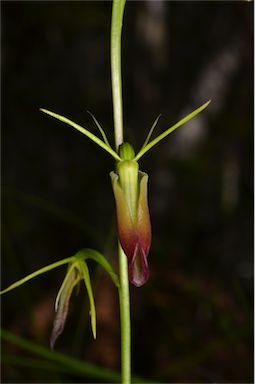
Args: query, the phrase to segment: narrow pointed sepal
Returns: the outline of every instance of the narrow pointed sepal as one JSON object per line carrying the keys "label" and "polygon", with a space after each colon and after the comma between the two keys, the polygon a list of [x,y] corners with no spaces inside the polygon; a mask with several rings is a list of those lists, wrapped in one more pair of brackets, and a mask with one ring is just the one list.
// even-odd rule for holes
{"label": "narrow pointed sepal", "polygon": [[118,236],[122,247],[128,259],[129,271],[129,279],[132,284],[138,287],[142,286],[149,279],[149,269],[147,259],[151,243],[151,227],[149,213],[147,194],[148,175],[139,171],[137,183],[138,184],[137,193],[137,201],[135,209],[132,210],[132,204],[128,201],[128,197],[119,182],[119,176],[114,172],[110,173],[115,199],[117,215]]}

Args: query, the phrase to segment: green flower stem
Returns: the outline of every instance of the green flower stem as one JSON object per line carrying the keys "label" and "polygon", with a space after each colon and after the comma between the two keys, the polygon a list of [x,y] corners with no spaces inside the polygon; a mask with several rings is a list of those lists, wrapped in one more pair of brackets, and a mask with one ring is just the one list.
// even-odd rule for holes
{"label": "green flower stem", "polygon": [[122,381],[123,384],[127,384],[131,383],[131,336],[130,313],[129,285],[128,272],[128,265],[127,258],[119,243],[118,247],[119,255],[119,274],[120,282],[119,293],[120,311],[121,333],[121,365],[122,373],[121,371]]}
{"label": "green flower stem", "polygon": [[[122,102],[122,90],[121,67],[121,37],[123,17],[124,9],[126,0],[113,0],[112,13],[111,36],[111,71],[113,106],[114,123],[115,141],[116,151],[118,151],[119,146],[123,141],[123,125]],[[120,312],[121,334],[121,368],[122,384],[128,384],[131,382],[131,360],[130,353],[131,347],[130,316],[129,282],[128,277],[128,267],[127,258],[119,243],[118,247],[119,261],[119,273],[120,285],[119,290]]]}
{"label": "green flower stem", "polygon": [[123,141],[123,124],[122,101],[122,89],[121,66],[121,37],[123,17],[124,9],[126,0],[113,0],[112,12],[111,33],[111,74],[112,88],[113,108],[114,122],[115,144],[117,152],[119,146]]}

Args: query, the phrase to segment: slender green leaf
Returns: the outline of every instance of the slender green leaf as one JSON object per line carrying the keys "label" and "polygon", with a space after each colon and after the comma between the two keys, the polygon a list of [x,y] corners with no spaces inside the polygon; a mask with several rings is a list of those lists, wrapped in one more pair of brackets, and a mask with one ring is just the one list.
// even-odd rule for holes
{"label": "slender green leaf", "polygon": [[33,368],[37,373],[39,369],[40,370],[52,372],[62,373],[69,374],[75,374],[69,369],[61,366],[51,362],[46,361],[33,358],[22,357],[20,356],[8,354],[2,354],[1,359],[1,363],[7,365],[15,366],[18,367],[27,368],[30,373]]}
{"label": "slender green leaf", "polygon": [[27,340],[10,332],[6,330],[1,330],[1,338],[25,350],[47,359],[59,365],[68,369],[75,374],[100,380],[102,382],[106,381],[120,383],[120,374],[116,372],[103,368],[94,365],[65,355],[51,350],[50,349]]}
{"label": "slender green leaf", "polygon": [[103,142],[103,141],[93,134],[84,128],[67,118],[63,116],[50,111],[42,108],[40,108],[41,111],[65,123],[71,126],[82,133],[93,141],[107,152],[115,159],[119,161],[121,160],[117,153],[110,147]]}
{"label": "slender green leaf", "polygon": [[208,106],[211,101],[210,99],[209,101],[204,104],[182,119],[174,125],[168,129],[158,136],[139,151],[134,160],[137,161],[148,151],[159,142],[164,138],[167,136],[176,129],[184,124],[201,112]]}

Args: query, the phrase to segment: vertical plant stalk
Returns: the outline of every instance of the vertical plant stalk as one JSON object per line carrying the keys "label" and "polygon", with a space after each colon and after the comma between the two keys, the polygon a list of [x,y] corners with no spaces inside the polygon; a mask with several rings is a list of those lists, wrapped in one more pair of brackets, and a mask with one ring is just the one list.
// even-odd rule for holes
{"label": "vertical plant stalk", "polygon": [[121,375],[123,384],[131,384],[131,336],[130,313],[130,306],[129,289],[128,268],[128,264],[127,257],[124,252],[120,244],[118,244],[119,264],[119,274],[120,282],[119,293],[120,311],[121,333]]}
{"label": "vertical plant stalk", "polygon": [[[123,17],[124,9],[126,0],[113,0],[111,30],[111,71],[112,91],[113,105],[114,127],[115,141],[116,151],[118,151],[119,146],[123,141],[123,124],[122,101],[122,88],[121,65],[121,37]],[[119,243],[118,245],[119,265],[119,274],[120,284],[119,291],[120,313],[121,337],[121,375],[123,384],[127,384],[131,383],[131,338],[130,315],[129,283],[128,274],[128,264],[126,256]]]}
{"label": "vertical plant stalk", "polygon": [[114,127],[115,141],[116,151],[118,151],[118,147],[123,141],[123,123],[122,100],[122,88],[121,65],[121,39],[123,16],[126,0],[113,0],[112,12],[111,31],[111,47],[110,51],[111,57],[111,75],[112,89],[113,107]]}

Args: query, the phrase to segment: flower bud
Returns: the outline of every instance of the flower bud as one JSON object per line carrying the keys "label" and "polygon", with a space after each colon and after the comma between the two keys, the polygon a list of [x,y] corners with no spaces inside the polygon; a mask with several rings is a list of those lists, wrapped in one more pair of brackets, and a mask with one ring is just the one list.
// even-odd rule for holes
{"label": "flower bud", "polygon": [[110,173],[115,199],[117,215],[118,236],[122,247],[128,259],[129,269],[129,279],[131,283],[138,287],[144,284],[147,280],[149,276],[149,270],[147,258],[151,242],[151,228],[147,196],[147,189],[148,175],[139,171],[138,164],[134,159],[134,150],[130,144],[124,143],[120,148],[120,156],[123,160],[117,163],[117,173],[113,172]]}

